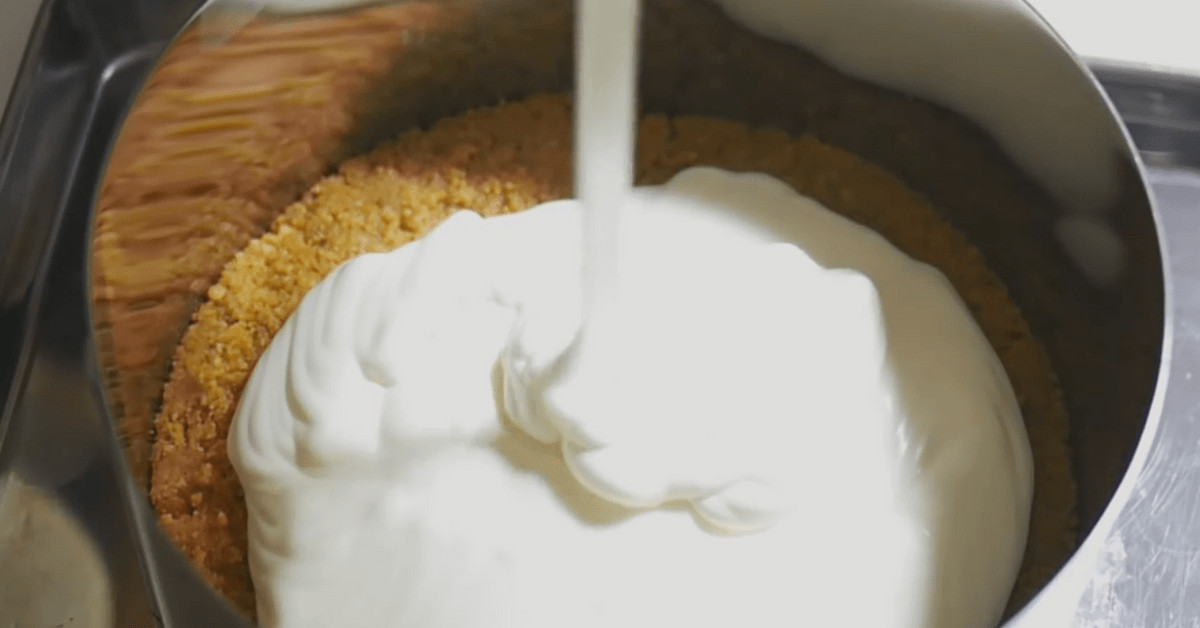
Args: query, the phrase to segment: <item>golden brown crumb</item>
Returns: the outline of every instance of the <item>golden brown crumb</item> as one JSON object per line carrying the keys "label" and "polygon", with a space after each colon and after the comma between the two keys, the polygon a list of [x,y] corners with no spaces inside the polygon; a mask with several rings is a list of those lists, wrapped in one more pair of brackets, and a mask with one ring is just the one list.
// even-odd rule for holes
{"label": "golden brown crumb", "polygon": [[[237,401],[254,363],[307,291],[340,263],[365,252],[390,250],[422,235],[455,210],[469,208],[486,215],[509,213],[570,194],[571,174],[571,105],[565,96],[542,96],[443,120],[427,131],[411,131],[392,144],[345,163],[337,174],[321,181],[277,218],[267,234],[250,242],[224,269],[179,345],[156,424],[150,495],[167,532],[200,568],[205,578],[247,613],[253,613],[253,591],[246,562],[246,511],[241,489],[226,455],[226,436]],[[1067,414],[1048,357],[980,254],[921,198],[893,176],[851,154],[813,139],[711,118],[646,115],[640,122],[637,177],[639,184],[660,184],[684,168],[700,165],[770,173],[832,209],[878,231],[905,252],[940,269],[955,286],[998,353],[1016,390],[1035,455],[1035,498],[1026,558],[1011,605],[1023,604],[1070,554],[1074,545],[1074,481],[1069,463]]]}

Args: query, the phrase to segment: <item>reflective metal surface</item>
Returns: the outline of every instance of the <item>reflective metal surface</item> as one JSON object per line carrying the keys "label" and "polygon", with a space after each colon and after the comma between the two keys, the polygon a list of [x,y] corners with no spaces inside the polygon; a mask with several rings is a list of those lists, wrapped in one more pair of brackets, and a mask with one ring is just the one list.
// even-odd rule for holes
{"label": "reflective metal surface", "polygon": [[1096,561],[1078,576],[1084,587],[1073,621],[1078,626],[1200,626],[1200,245],[1200,77],[1176,76],[1108,67],[1096,69],[1142,154],[1166,239],[1171,296],[1170,361],[1153,436],[1142,443],[1104,523],[1081,554]]}
{"label": "reflective metal surface", "polygon": [[[0,353],[0,512],[12,505],[15,486],[80,522],[73,551],[104,568],[95,611],[115,625],[234,626],[242,621],[204,584],[160,531],[144,495],[149,423],[175,343],[200,295],[241,241],[263,230],[270,216],[339,159],[417,122],[539,90],[569,88],[569,15],[533,1],[410,3],[430,21],[419,30],[380,7],[328,17],[343,33],[315,51],[292,45],[306,37],[330,37],[329,25],[295,16],[257,23],[236,34],[198,21],[155,66],[159,53],[195,9],[195,2],[138,2],[101,14],[88,1],[60,0],[47,4],[0,138]],[[1075,120],[1084,136],[1107,138],[1117,186],[1105,211],[1120,238],[1128,270],[1118,284],[1095,287],[1054,235],[1063,210],[1015,167],[985,168],[1007,158],[974,127],[938,108],[817,70],[792,49],[723,33],[724,40],[696,40],[690,27],[669,22],[648,36],[641,99],[650,110],[717,115],[821,136],[883,164],[927,196],[985,252],[1051,352],[1070,406],[1083,531],[1098,526],[1066,569],[1013,624],[1063,626],[1072,615],[1081,625],[1188,625],[1200,622],[1200,603],[1191,574],[1200,546],[1196,520],[1200,433],[1191,420],[1200,398],[1184,365],[1200,355],[1200,330],[1186,326],[1200,318],[1200,294],[1200,259],[1182,246],[1172,248],[1172,280],[1176,288],[1175,368],[1160,404],[1162,419],[1137,451],[1131,475],[1117,488],[1139,441],[1157,375],[1164,319],[1160,258],[1152,215],[1134,163],[1105,112],[1105,103],[1047,30],[1022,10],[1007,13],[1046,57],[1043,65],[989,55],[987,37],[972,45],[1000,90],[1005,76],[1050,67],[1067,81],[1060,90],[1029,95],[1088,113]],[[1170,244],[1194,238],[1200,223],[1188,209],[1200,205],[1200,180],[1187,169],[1200,161],[1192,130],[1198,125],[1194,83],[1146,84],[1154,77],[1108,72],[1111,92],[1144,149]],[[238,228],[208,236],[206,253],[170,248],[87,264],[93,235],[138,238],[102,216],[137,203],[168,200],[138,219],[158,227],[152,240],[189,215],[188,196],[211,195],[214,178],[225,197],[249,202],[212,209]],[[277,88],[274,114],[250,113],[255,132],[219,134],[205,155],[185,151],[168,160],[172,130],[198,124],[225,90]],[[170,270],[161,286],[122,266]],[[0,526],[0,557],[25,542]],[[213,97],[181,107],[179,85]],[[669,18],[682,2],[659,0],[649,9]],[[126,107],[146,76],[151,77],[121,132]],[[96,295],[99,336],[93,336],[88,306]],[[239,165],[221,170],[213,145]],[[809,68],[803,82],[780,69]],[[17,611],[0,605],[0,626]],[[100,222],[92,226],[92,207],[99,203]],[[842,125],[840,117],[871,123]]]}

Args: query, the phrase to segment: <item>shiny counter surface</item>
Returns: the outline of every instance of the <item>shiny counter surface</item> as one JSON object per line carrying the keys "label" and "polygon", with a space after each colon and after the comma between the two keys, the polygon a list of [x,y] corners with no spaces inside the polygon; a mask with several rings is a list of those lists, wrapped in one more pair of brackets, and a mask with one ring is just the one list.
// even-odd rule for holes
{"label": "shiny counter surface", "polygon": [[1080,579],[1086,584],[1077,603],[1076,626],[1200,626],[1200,470],[1200,210],[1200,80],[1191,77],[1096,66],[1095,71],[1133,137],[1145,165],[1159,215],[1168,259],[1168,330],[1169,348],[1155,409],[1146,427],[1149,433],[1157,420],[1157,433],[1142,442],[1110,508],[1107,535],[1097,535],[1096,561]]}

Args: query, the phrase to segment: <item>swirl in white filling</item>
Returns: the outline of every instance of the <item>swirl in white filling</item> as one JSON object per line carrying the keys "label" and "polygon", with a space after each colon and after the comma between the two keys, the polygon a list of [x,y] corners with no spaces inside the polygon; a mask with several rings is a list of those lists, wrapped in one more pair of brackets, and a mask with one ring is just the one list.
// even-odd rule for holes
{"label": "swirl in white filling", "polygon": [[228,441],[249,507],[250,560],[264,626],[550,627],[555,626],[985,626],[998,621],[1022,558],[1032,490],[1032,463],[1017,403],[996,357],[943,275],[768,176],[699,168],[686,171],[661,188],[641,189],[622,211],[617,292],[585,325],[580,303],[580,207],[576,201],[555,201],[516,215],[485,219],[461,211],[414,244],[349,261],[311,291],[262,356],[245,391]]}

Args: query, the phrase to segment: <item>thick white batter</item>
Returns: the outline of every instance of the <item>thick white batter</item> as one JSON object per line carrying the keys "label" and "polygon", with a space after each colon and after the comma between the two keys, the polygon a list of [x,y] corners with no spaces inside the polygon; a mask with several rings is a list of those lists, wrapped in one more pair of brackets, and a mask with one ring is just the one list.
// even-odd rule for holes
{"label": "thick white batter", "polygon": [[1017,404],[996,357],[941,273],[908,258],[877,235],[764,176],[694,168],[624,206],[620,234],[619,281],[611,306],[580,343],[581,205],[556,201],[520,214],[487,219],[462,211],[419,241],[387,254],[366,255],[344,265],[310,293],[261,358],[244,395],[230,435],[230,453],[247,493],[252,570],[265,626],[545,627],[556,626],[986,626],[998,621],[1021,559],[1031,498],[1031,459]]}

